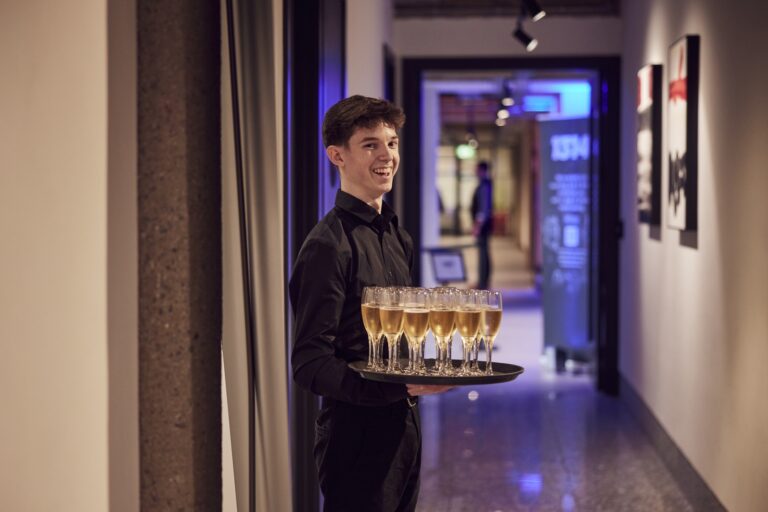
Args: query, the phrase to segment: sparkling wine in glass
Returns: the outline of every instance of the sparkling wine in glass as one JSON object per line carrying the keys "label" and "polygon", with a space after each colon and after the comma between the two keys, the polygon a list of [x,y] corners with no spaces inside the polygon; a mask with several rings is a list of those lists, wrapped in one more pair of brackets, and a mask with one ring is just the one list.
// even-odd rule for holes
{"label": "sparkling wine in glass", "polygon": [[488,303],[488,295],[491,293],[487,290],[481,289],[483,290],[475,290],[477,303],[481,310],[481,317],[480,326],[478,333],[472,346],[470,357],[470,370],[477,375],[481,373],[478,364],[479,349],[484,337],[484,331],[483,327],[484,323],[484,317],[485,307]]}
{"label": "sparkling wine in glass", "polygon": [[486,366],[485,371],[488,375],[492,373],[492,355],[493,345],[500,328],[503,310],[502,305],[502,297],[500,291],[490,291],[485,297],[482,305],[483,311],[482,330],[486,353]]}
{"label": "sparkling wine in glass", "polygon": [[382,333],[379,298],[382,288],[378,287],[365,287],[363,290],[361,304],[361,310],[364,327],[368,335],[369,347],[369,354],[367,368],[372,369],[378,368],[382,366],[380,355],[379,346]]}
{"label": "sparkling wine in glass", "polygon": [[480,328],[482,311],[478,303],[478,293],[474,290],[462,290],[458,295],[458,306],[455,317],[457,330],[462,338],[463,360],[459,375],[471,375],[470,360],[471,352]]}
{"label": "sparkling wine in glass", "polygon": [[387,373],[397,373],[399,369],[398,358],[398,341],[403,332],[404,322],[404,312],[402,299],[403,293],[402,289],[394,287],[390,287],[383,290],[381,294],[381,304],[379,310],[383,333],[387,339],[389,358],[387,369]]}
{"label": "sparkling wine in glass", "polygon": [[452,289],[443,287],[431,290],[429,297],[429,326],[432,331],[435,338],[437,355],[435,365],[435,369],[438,374],[448,374],[452,372],[449,347],[450,340],[453,335],[455,324],[456,292]]}
{"label": "sparkling wine in glass", "polygon": [[409,288],[404,291],[403,302],[404,313],[403,314],[404,332],[408,343],[409,353],[409,363],[406,372],[412,374],[418,373],[420,366],[421,348],[428,329],[429,311],[427,301],[428,295],[428,291],[422,288]]}

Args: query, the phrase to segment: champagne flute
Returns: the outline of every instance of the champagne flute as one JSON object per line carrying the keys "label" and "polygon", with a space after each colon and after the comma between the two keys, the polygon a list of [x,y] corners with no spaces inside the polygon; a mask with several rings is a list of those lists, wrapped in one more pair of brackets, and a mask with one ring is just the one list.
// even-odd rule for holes
{"label": "champagne flute", "polygon": [[372,286],[363,288],[361,310],[364,327],[368,335],[369,347],[369,354],[367,368],[372,369],[379,368],[381,364],[379,347],[382,330],[379,308],[379,298],[382,288]]}
{"label": "champagne flute", "polygon": [[388,346],[389,358],[387,369],[387,373],[397,373],[399,369],[398,356],[398,341],[403,332],[403,309],[402,300],[403,290],[397,287],[390,287],[384,289],[381,294],[381,300],[379,309],[383,333],[386,337]]}
{"label": "champagne flute", "polygon": [[431,290],[429,296],[429,325],[435,338],[436,343],[437,355],[435,365],[435,369],[438,374],[448,374],[451,370],[451,361],[447,358],[449,354],[448,347],[449,339],[453,335],[455,322],[455,315],[456,295],[453,289],[442,287]]}
{"label": "champagne flute", "polygon": [[458,295],[458,307],[456,311],[456,323],[457,329],[462,339],[463,357],[462,365],[459,375],[471,375],[470,358],[472,348],[480,328],[481,312],[478,302],[478,295],[475,290],[462,290]]}
{"label": "champagne flute", "polygon": [[408,368],[404,373],[415,374],[419,371],[420,364],[421,348],[427,332],[428,326],[429,309],[427,303],[428,292],[423,288],[409,288],[404,291],[403,298],[403,305],[404,311],[403,316],[404,332],[407,340],[409,351],[409,361]]}
{"label": "champagne flute", "polygon": [[481,289],[483,290],[475,290],[477,298],[477,303],[481,311],[480,328],[472,346],[470,358],[470,370],[476,374],[480,374],[481,372],[479,368],[478,361],[479,351],[480,345],[484,338],[485,309],[489,301],[488,297],[490,293],[488,290]]}
{"label": "champagne flute", "polygon": [[[447,370],[447,374],[453,374],[454,370],[452,362],[452,350],[454,334],[455,334],[457,330],[457,325],[454,319],[454,325],[448,337],[447,344],[447,349],[446,358],[448,363]],[[455,310],[457,308],[458,300],[458,294],[460,291],[460,289],[455,287],[450,287],[454,295],[453,309]]]}
{"label": "champagne flute", "polygon": [[486,366],[485,371],[488,375],[492,373],[492,350],[495,339],[500,329],[503,309],[501,292],[497,291],[489,291],[483,298],[483,311],[482,330],[484,339],[486,354]]}

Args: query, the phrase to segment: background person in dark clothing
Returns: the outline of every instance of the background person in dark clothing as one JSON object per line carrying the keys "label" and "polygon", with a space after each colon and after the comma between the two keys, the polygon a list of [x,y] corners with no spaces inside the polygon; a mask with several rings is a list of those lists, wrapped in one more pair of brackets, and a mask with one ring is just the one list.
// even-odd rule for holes
{"label": "background person in dark clothing", "polygon": [[390,190],[399,164],[398,131],[405,121],[402,110],[386,101],[354,95],[334,105],[326,114],[323,126],[323,138],[328,158],[339,170],[342,184],[334,207],[311,231],[300,250],[289,284],[290,299],[295,316],[293,349],[291,358],[294,380],[301,386],[322,397],[322,407],[316,423],[315,456],[326,511],[414,511],[418,495],[421,445],[417,396],[444,391],[448,387],[389,384],[364,380],[346,366],[349,361],[367,360],[368,342],[361,315],[361,295],[364,286],[410,286],[414,254],[412,239],[400,226],[393,210],[382,201],[383,195]]}
{"label": "background person in dark clothing", "polygon": [[489,240],[493,226],[493,200],[492,183],[490,177],[490,167],[488,161],[482,161],[477,164],[476,171],[479,182],[472,199],[471,210],[473,221],[473,234],[476,238],[479,254],[478,280],[477,289],[488,289],[490,284],[491,264],[489,246]]}

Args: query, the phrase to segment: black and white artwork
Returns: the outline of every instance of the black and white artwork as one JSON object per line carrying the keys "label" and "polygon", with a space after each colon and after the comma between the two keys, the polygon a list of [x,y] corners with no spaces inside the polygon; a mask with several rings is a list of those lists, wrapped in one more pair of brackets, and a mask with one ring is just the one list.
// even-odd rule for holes
{"label": "black and white artwork", "polygon": [[698,110],[699,64],[699,35],[686,35],[674,43],[669,50],[668,75],[668,162],[667,223],[669,227],[683,231],[694,231],[698,228],[697,224]]}
{"label": "black and white artwork", "polygon": [[661,221],[661,121],[662,65],[646,65],[637,74],[637,195],[638,217],[640,222],[658,226]]}

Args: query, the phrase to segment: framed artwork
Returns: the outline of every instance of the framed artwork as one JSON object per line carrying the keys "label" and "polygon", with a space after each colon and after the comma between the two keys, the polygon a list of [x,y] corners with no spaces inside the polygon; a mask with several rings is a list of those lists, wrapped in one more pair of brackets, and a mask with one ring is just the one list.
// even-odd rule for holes
{"label": "framed artwork", "polygon": [[638,220],[642,223],[647,223],[653,225],[661,225],[661,151],[662,65],[645,65],[637,74],[637,196]]}
{"label": "framed artwork", "polygon": [[668,227],[684,231],[697,231],[698,131],[699,48],[700,40],[698,35],[686,35],[672,44],[669,50],[668,63],[668,190],[667,195]]}

